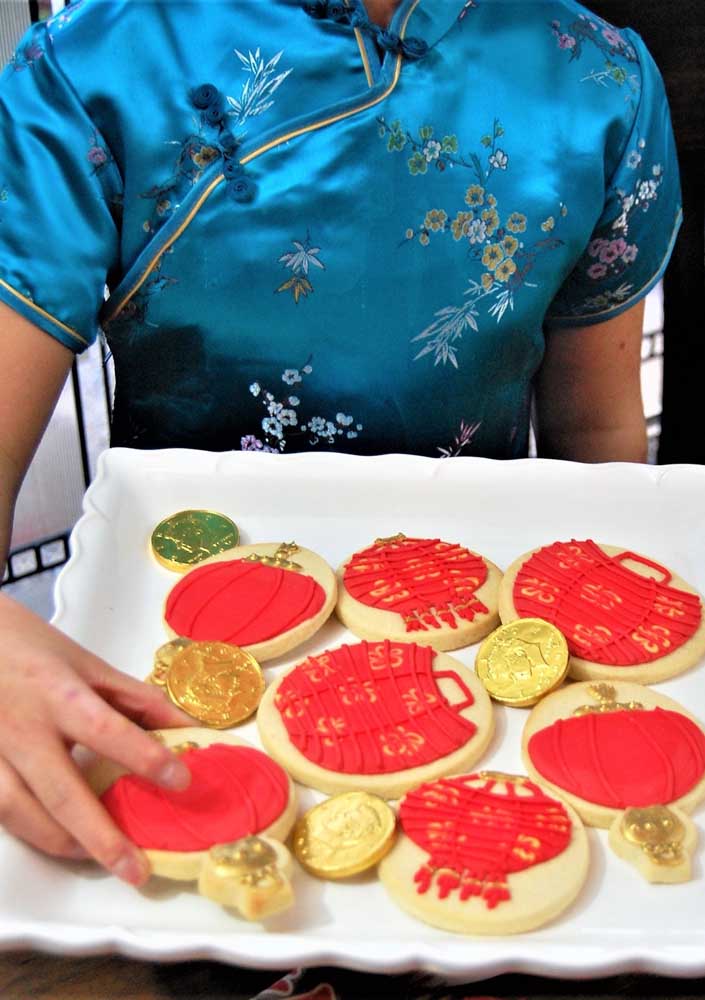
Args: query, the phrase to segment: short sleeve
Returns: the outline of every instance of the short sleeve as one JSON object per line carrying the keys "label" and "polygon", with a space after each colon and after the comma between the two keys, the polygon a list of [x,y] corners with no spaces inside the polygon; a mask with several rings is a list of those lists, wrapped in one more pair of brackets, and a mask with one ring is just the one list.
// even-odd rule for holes
{"label": "short sleeve", "polygon": [[23,38],[12,59],[0,77],[0,300],[78,353],[94,341],[99,330],[98,315],[110,273],[116,266],[119,242],[116,220],[121,198],[121,177],[113,156],[70,83],[59,67],[47,25],[41,23],[30,30]]}
{"label": "short sleeve", "polygon": [[[545,320],[546,328],[588,325],[610,320],[637,303],[660,279],[668,263],[682,219],[680,184],[677,157],[668,104],[661,74],[639,35],[627,28],[620,33],[631,41],[638,60],[640,75],[638,101],[631,130],[622,149],[611,154],[619,159],[607,182],[603,211],[580,258],[549,307]],[[605,162],[610,160],[610,150],[605,151]]]}

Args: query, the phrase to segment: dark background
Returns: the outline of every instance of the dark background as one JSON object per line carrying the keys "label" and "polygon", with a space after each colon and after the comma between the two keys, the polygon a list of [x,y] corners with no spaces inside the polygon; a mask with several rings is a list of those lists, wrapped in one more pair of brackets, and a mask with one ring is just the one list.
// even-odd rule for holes
{"label": "dark background", "polygon": [[679,462],[705,463],[705,323],[703,319],[705,298],[705,0],[681,0],[669,3],[664,0],[586,0],[586,6],[616,26],[634,28],[643,38],[662,72],[670,103],[680,163],[684,220],[664,282],[664,374],[662,426],[658,460],[660,464]]}

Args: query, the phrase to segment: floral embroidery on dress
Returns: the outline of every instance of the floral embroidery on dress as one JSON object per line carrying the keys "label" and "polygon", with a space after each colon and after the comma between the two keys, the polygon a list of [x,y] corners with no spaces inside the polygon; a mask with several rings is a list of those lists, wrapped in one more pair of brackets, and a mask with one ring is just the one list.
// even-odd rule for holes
{"label": "floral embroidery on dress", "polygon": [[[630,229],[635,216],[649,211],[651,206],[658,198],[658,191],[664,179],[663,166],[659,162],[641,172],[646,144],[645,139],[639,139],[635,148],[628,151],[626,155],[627,168],[636,172],[630,191],[615,188],[620,207],[620,213],[615,219],[596,230],[581,260],[579,267],[591,281],[598,282],[614,281],[628,274],[628,269],[638,256],[639,248],[636,242],[630,241]],[[629,299],[634,290],[634,285],[624,280],[618,287],[604,290],[593,296],[589,296],[569,310],[569,315],[580,315],[586,312],[599,312],[618,305]]]}
{"label": "floral embroidery on dress", "polygon": [[471,262],[485,269],[478,281],[471,277],[465,293],[467,299],[461,306],[446,306],[435,313],[433,322],[412,339],[412,343],[425,342],[413,360],[434,354],[434,364],[449,363],[458,368],[457,344],[466,330],[478,331],[478,302],[485,297],[493,301],[488,311],[499,323],[507,309],[514,310],[515,294],[523,287],[536,287],[528,279],[538,257],[562,245],[563,241],[553,233],[559,221],[567,215],[567,207],[560,202],[557,212],[541,221],[539,227],[542,234],[531,240],[522,236],[527,230],[527,215],[516,210],[501,214],[498,199],[487,187],[494,171],[507,171],[510,155],[496,144],[505,133],[499,119],[494,119],[492,130],[479,140],[484,150],[485,164],[475,152],[465,157],[457,155],[458,141],[455,135],[446,136],[441,142],[433,140],[433,128],[427,125],[419,129],[420,142],[397,121],[389,124],[378,118],[380,136],[388,136],[387,150],[394,153],[409,147],[414,151],[408,164],[411,174],[425,173],[429,163],[466,167],[474,172],[477,181],[466,187],[463,206],[450,212],[450,206],[428,208],[419,224],[407,228],[401,245],[417,242],[426,249],[436,239],[451,236],[454,241],[463,245]]}
{"label": "floral embroidery on dress", "polygon": [[458,434],[456,434],[452,443],[446,447],[437,446],[437,450],[442,458],[455,457],[460,456],[472,443],[475,436],[481,425],[482,421],[477,421],[469,425],[465,420],[461,420],[460,428]]}
{"label": "floral embroidery on dress", "polygon": [[93,132],[91,139],[87,155],[88,162],[92,165],[91,174],[96,175],[106,167],[115,161],[109,151],[99,143],[97,133]]}
{"label": "floral embroidery on dress", "polygon": [[275,71],[283,53],[283,49],[265,63],[258,47],[254,53],[248,51],[247,57],[237,49],[233,50],[242,64],[243,70],[249,74],[249,79],[243,84],[239,100],[229,95],[226,99],[231,109],[227,114],[234,117],[236,125],[242,125],[248,118],[258,116],[267,111],[273,104],[272,96],[292,71],[291,68],[274,76]]}
{"label": "floral embroidery on dress", "polygon": [[476,9],[479,7],[477,0],[465,0],[464,5],[458,16],[458,21],[461,23],[471,10]]}
{"label": "floral embroidery on dress", "polygon": [[[285,395],[283,399],[276,399],[273,393],[262,387],[257,380],[248,387],[253,397],[260,399],[267,415],[261,421],[262,434],[248,434],[241,438],[241,450],[279,453],[284,451],[288,443],[297,438],[305,437],[312,448],[321,444],[335,445],[339,438],[355,439],[363,429],[363,424],[355,422],[353,417],[340,411],[331,419],[316,415],[304,417],[297,411],[302,404],[300,397],[294,393]],[[310,375],[313,370],[309,360],[301,369],[285,369],[280,379],[290,388],[302,384],[305,377]]]}
{"label": "floral embroidery on dress", "polygon": [[34,41],[29,43],[21,48],[16,50],[12,56],[10,61],[13,71],[20,71],[33,67],[45,54],[44,50],[38,42]]}
{"label": "floral embroidery on dress", "polygon": [[128,300],[120,311],[103,325],[106,332],[132,325],[156,326],[147,319],[151,300],[165,290],[179,283],[179,279],[168,276],[163,272],[164,258],[174,252],[174,247],[170,247],[160,257],[148,278],[136,293]]}
{"label": "floral embroidery on dress", "polygon": [[46,26],[50,29],[49,33],[51,38],[51,29],[56,28],[60,31],[69,24],[76,14],[85,4],[86,0],[73,0],[73,2],[46,20]]}
{"label": "floral embroidery on dress", "polygon": [[580,82],[590,80],[601,86],[606,87],[612,83],[621,87],[627,84],[629,91],[624,99],[632,102],[639,90],[638,76],[634,73],[630,73],[614,59],[622,59],[635,64],[638,60],[636,50],[621,34],[617,29],[596,15],[581,14],[566,29],[562,28],[559,20],[552,21],[550,26],[560,49],[570,52],[570,62],[580,59],[585,49],[596,47],[605,57],[603,68],[599,70],[593,68]]}
{"label": "floral embroidery on dress", "polygon": [[305,241],[292,240],[294,251],[282,255],[278,260],[286,268],[291,270],[291,276],[277,288],[276,292],[290,291],[297,305],[301,297],[305,297],[314,290],[309,277],[309,271],[312,266],[325,271],[325,264],[317,258],[320,253],[320,247],[312,246],[308,232]]}

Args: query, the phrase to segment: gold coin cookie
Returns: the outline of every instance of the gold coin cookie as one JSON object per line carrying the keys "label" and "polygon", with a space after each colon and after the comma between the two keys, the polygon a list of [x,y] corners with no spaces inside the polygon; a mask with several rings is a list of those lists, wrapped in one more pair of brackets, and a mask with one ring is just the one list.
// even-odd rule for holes
{"label": "gold coin cookie", "polygon": [[566,639],[555,626],[538,618],[526,618],[502,625],[487,637],[479,648],[475,663],[475,670],[490,696],[498,702],[517,707],[527,707],[536,704],[542,697],[555,689],[566,678],[569,662],[569,653]]}
{"label": "gold coin cookie", "polygon": [[175,656],[190,644],[191,640],[184,638],[177,638],[161,645],[156,651],[154,655],[154,663],[152,671],[146,680],[154,685],[164,687],[166,686],[166,679],[172,663]]}
{"label": "gold coin cookie", "polygon": [[396,815],[383,799],[365,792],[345,792],[329,799],[310,809],[298,822],[293,835],[293,844],[295,855],[304,868],[318,877],[334,880],[357,874],[377,864],[392,846],[396,825]]}
{"label": "gold coin cookie", "polygon": [[161,521],[154,530],[151,537],[151,546],[153,554],[159,563],[167,569],[182,573],[196,565],[205,559],[237,546],[239,541],[239,531],[234,522],[226,516],[216,512],[205,510],[184,510],[176,513]]}
{"label": "gold coin cookie", "polygon": [[174,657],[166,679],[166,690],[172,701],[180,708],[205,725],[214,728],[227,728],[246,720],[257,708],[266,687],[261,668],[253,656],[238,647],[218,642],[192,642]]}

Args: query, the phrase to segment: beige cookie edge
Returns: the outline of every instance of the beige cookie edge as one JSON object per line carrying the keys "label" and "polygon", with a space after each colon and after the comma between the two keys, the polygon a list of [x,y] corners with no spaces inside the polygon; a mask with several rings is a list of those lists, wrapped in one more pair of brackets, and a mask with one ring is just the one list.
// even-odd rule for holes
{"label": "beige cookie edge", "polygon": [[678,818],[685,828],[685,835],[683,841],[684,859],[677,865],[664,865],[653,862],[639,846],[631,843],[623,836],[621,829],[623,815],[621,812],[609,827],[607,840],[610,848],[615,855],[633,868],[650,884],[678,884],[693,879],[692,860],[698,841],[697,828],[689,815],[677,806],[670,804],[667,808]]}

